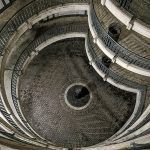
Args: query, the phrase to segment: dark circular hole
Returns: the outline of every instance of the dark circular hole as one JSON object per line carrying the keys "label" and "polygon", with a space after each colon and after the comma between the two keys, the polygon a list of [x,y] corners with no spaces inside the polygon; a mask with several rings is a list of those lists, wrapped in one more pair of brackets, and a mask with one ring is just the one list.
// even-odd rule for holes
{"label": "dark circular hole", "polygon": [[109,27],[108,29],[108,33],[116,42],[118,40],[121,32],[121,27],[117,24],[116,23],[112,23]]}
{"label": "dark circular hole", "polygon": [[85,86],[81,85],[75,85],[73,86],[68,90],[67,95],[67,99],[70,104],[71,105],[75,107],[81,107],[85,106],[88,102],[90,98],[90,94],[89,91]]}
{"label": "dark circular hole", "polygon": [[102,58],[102,62],[108,69],[111,63],[111,59],[106,56],[103,56]]}
{"label": "dark circular hole", "polygon": [[115,28],[114,27],[110,27],[109,30],[112,34],[118,34],[118,30]]}

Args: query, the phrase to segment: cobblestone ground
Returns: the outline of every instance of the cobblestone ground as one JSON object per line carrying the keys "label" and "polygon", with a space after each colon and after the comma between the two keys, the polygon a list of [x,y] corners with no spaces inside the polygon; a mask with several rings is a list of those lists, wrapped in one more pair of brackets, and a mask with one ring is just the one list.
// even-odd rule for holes
{"label": "cobblestone ground", "polygon": [[[30,64],[27,69],[25,73],[21,78],[20,83],[20,101],[21,107],[25,116],[29,122],[32,127],[42,136],[51,141],[58,146],[67,147],[69,148],[76,147],[88,146],[96,144],[105,140],[115,133],[127,120],[133,111],[136,99],[135,95],[121,90],[109,84],[102,79],[89,64],[88,60],[86,56],[84,44],[84,39],[70,39],[58,42],[49,46],[38,55]],[[72,84],[77,82],[86,84],[89,88],[92,94],[92,100],[89,106],[82,110],[74,110],[67,106],[64,99],[64,94],[67,87]]]}

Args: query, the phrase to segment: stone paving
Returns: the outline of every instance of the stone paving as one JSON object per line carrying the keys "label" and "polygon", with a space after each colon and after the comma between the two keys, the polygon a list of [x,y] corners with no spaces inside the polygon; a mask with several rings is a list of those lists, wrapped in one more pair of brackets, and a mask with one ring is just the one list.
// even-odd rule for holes
{"label": "stone paving", "polygon": [[[126,79],[133,82],[138,83],[140,85],[142,85],[146,87],[147,88],[146,93],[145,103],[144,106],[143,111],[147,108],[150,103],[150,77],[148,77],[141,75],[138,74],[130,71],[122,67],[116,63],[111,63],[109,67],[109,69],[115,73],[119,76],[121,76]],[[100,60],[101,60],[104,55],[105,55],[100,49],[92,40],[92,36],[93,35],[89,34],[90,40],[90,42],[92,45],[96,54]]]}
{"label": "stone paving", "polygon": [[[30,124],[35,130],[38,133],[42,136],[51,141],[58,146],[66,147],[70,148],[88,146],[96,144],[105,140],[114,134],[127,120],[132,113],[134,108],[135,102],[135,95],[121,90],[109,84],[102,79],[89,64],[85,51],[84,43],[84,39],[70,39],[62,41],[53,44],[49,46],[38,55],[30,64],[23,76],[21,77],[19,90],[20,96],[20,101],[21,107],[25,116]],[[88,107],[82,110],[74,110],[67,106],[64,99],[64,94],[67,87],[73,83],[82,83],[86,84],[89,88],[92,94],[92,100]]]}

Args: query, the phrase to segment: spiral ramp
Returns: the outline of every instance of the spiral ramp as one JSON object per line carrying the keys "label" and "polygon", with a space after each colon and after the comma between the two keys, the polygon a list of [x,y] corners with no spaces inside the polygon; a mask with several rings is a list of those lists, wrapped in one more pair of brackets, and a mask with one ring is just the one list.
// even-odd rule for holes
{"label": "spiral ramp", "polygon": [[[103,6],[104,1],[90,0],[28,0],[22,1],[16,0],[1,11],[0,18],[0,142],[2,150],[16,149],[21,150],[106,150],[145,149],[150,149],[150,62],[148,49],[150,46],[149,38],[135,31],[127,30],[123,23],[109,9],[109,3],[112,0],[107,0]],[[121,34],[117,42],[109,35],[108,30],[109,26],[114,22],[120,25],[121,29]],[[149,5],[145,5],[146,1],[142,4],[135,0],[131,6],[140,5],[148,10]],[[147,15],[144,10],[145,17],[142,21],[148,23],[149,20],[145,21]],[[136,14],[139,18],[143,15]],[[86,88],[86,93],[82,90]],[[118,4],[118,1],[113,3]]]}

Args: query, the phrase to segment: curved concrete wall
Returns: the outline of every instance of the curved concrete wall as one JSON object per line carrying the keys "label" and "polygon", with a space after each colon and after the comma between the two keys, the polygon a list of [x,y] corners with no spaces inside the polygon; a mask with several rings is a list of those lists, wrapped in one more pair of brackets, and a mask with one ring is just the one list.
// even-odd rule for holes
{"label": "curved concrete wall", "polygon": [[117,137],[119,137],[117,136],[124,132],[125,129],[130,126],[130,125],[133,120],[138,115],[136,114],[140,112],[139,111],[142,105],[140,104],[143,104],[142,99],[141,91],[137,89],[134,89],[130,87],[128,87],[119,83],[117,83],[112,79],[110,77],[106,77],[106,74],[101,71],[97,66],[92,58],[92,57],[88,48],[87,41],[87,39],[85,44],[87,56],[90,62],[90,63],[96,71],[103,79],[116,87],[126,91],[132,92],[137,94],[135,107],[133,112],[129,119],[127,121],[120,130],[116,133],[110,138],[107,141],[106,139],[106,143],[112,142],[111,141],[111,140]]}
{"label": "curved concrete wall", "polygon": [[[92,146],[87,149],[89,150],[117,150],[125,149],[130,148],[128,149],[134,148],[133,145],[134,143],[138,144],[142,144],[140,145],[145,144],[149,144],[150,135],[145,135],[147,136],[144,136],[137,138],[133,140],[130,140],[126,142],[123,142],[118,144],[114,144],[110,145],[112,144],[106,146],[102,145],[101,146],[99,145],[96,146],[98,147]],[[87,150],[86,148],[81,148],[81,150]]]}
{"label": "curved concrete wall", "polygon": [[88,18],[89,26],[91,33],[94,39],[94,41],[105,54],[106,55],[112,60],[112,62],[116,63],[126,69],[136,73],[142,75],[150,77],[150,70],[147,70],[143,68],[133,65],[135,64],[130,63],[119,57],[116,57],[116,54],[104,44],[102,40],[99,38],[98,37],[96,30],[95,30],[91,15],[90,11],[90,7],[88,13]]}
{"label": "curved concrete wall", "polygon": [[127,29],[131,30],[129,29],[131,29],[140,34],[148,38],[150,38],[150,27],[141,21],[136,19],[132,21],[134,22],[132,24],[131,21],[133,17],[132,15],[127,12],[122,10],[117,6],[114,4],[113,0],[101,0],[101,4],[106,6],[111,13],[119,20],[124,24],[126,25]]}
{"label": "curved concrete wall", "polygon": [[[76,5],[71,4],[70,6],[70,4],[65,6],[65,5],[60,7],[60,6],[53,9],[47,10],[45,11],[48,13],[43,12],[38,16],[36,15],[32,17],[34,18],[30,18],[30,21],[28,21],[21,25],[17,31],[11,38],[9,42],[6,47],[10,50],[12,47],[12,49],[8,55],[7,56],[8,58],[15,49],[15,43],[11,42],[15,37],[15,39],[19,39],[25,32],[27,30],[31,28],[32,26],[32,24],[34,24],[40,20],[46,17],[47,16],[51,15],[56,14],[59,16],[58,14],[63,14],[65,15],[71,13],[71,15],[73,11],[77,12],[78,11],[82,13],[82,15],[84,10],[85,12],[87,5],[82,5],[74,4]],[[4,82],[6,94],[9,104],[14,114],[17,118],[22,124],[24,128],[26,128],[24,124],[20,118],[15,108],[12,100],[11,91],[11,82],[12,70],[5,70],[4,75]],[[25,133],[31,137],[32,137],[30,133],[23,130]],[[27,121],[26,120],[22,112],[23,111],[20,111],[22,115],[23,116],[25,121]],[[4,62],[1,63],[4,65]],[[37,135],[41,138],[43,138],[39,136],[40,135]],[[20,127],[20,128],[24,129],[21,127]],[[10,42],[11,44],[9,45]],[[19,106],[20,108],[20,105]]]}
{"label": "curved concrete wall", "polygon": [[[85,33],[72,33],[74,32],[66,34],[65,34],[57,36],[54,37],[47,40],[43,43],[38,46],[35,50],[33,54],[32,52],[32,56],[27,59],[29,60],[24,63],[30,64],[29,63],[29,61],[33,61],[32,60],[38,53],[40,51],[46,47],[47,46],[57,41],[68,38],[79,37],[86,38],[87,34]],[[138,108],[140,103],[141,96],[139,91],[135,89],[121,85],[117,83],[117,84],[111,79],[108,78],[107,81],[111,84],[124,90],[132,92],[137,93],[137,99],[136,106],[132,115],[125,125],[124,125],[120,131],[121,133],[125,128],[130,122],[131,122],[134,117],[136,113],[137,110],[138,112]],[[103,77],[105,77],[105,74],[102,73],[92,61],[92,57],[91,59],[90,54],[91,53],[87,52],[88,57],[91,63],[91,64],[98,73]],[[24,69],[28,66],[26,65],[24,65],[25,68]],[[87,45],[86,47],[86,51],[88,51],[87,49]]]}
{"label": "curved concrete wall", "polygon": [[[88,16],[89,24],[91,31],[92,34],[94,38],[96,43],[97,43],[100,48],[101,46],[103,51],[104,50],[107,55],[113,60],[115,56],[111,51],[112,50],[107,49],[107,48],[97,37],[97,35],[92,25],[92,22],[90,18],[90,10],[88,5],[79,5],[75,4],[77,5],[68,5],[55,8],[44,11],[37,16],[38,15],[36,15],[31,18],[25,23],[20,26],[17,32],[13,35],[6,48],[9,52],[13,49],[14,50],[16,50],[12,47],[14,47],[15,41],[13,41],[13,38],[17,39],[15,40],[17,41],[24,32],[32,27],[32,25],[36,23],[42,19],[43,19],[48,16],[54,14],[58,12],[60,13],[60,12],[64,13],[68,11],[71,11],[76,10],[74,11],[80,10],[88,11]],[[129,87],[125,87],[121,85],[117,84],[113,81],[111,79],[107,78],[107,81],[116,86],[123,89],[137,93],[137,97],[141,98],[140,97],[140,92],[137,90],[133,89]],[[57,38],[46,42],[38,47],[36,48],[37,52],[46,46],[50,43],[51,43],[58,40],[58,36]],[[96,66],[93,61],[89,59],[91,63],[97,72],[104,78],[105,76]],[[59,38],[59,39],[63,39],[67,37],[64,34],[63,38]],[[136,104],[137,107],[139,104],[139,100]],[[78,34],[78,36],[76,32],[76,37],[78,37],[80,35]],[[79,37],[85,37],[85,35],[83,35]],[[70,38],[72,35],[73,34],[70,34]],[[118,62],[116,58],[116,62],[120,63]],[[100,148],[96,148],[97,150]],[[122,59],[121,62],[123,61]],[[5,82],[6,84],[6,79]],[[124,144],[127,145],[129,144]],[[34,57],[34,54],[33,55]],[[136,108],[135,109],[136,111]],[[134,116],[134,113],[133,114]]]}
{"label": "curved concrete wall", "polygon": [[135,129],[139,129],[139,126],[142,126],[145,121],[146,123],[146,119],[147,121],[149,116],[150,116],[150,104],[147,108],[135,123],[121,134],[119,135],[115,138],[113,138],[113,141],[120,139],[125,136],[131,133],[131,132],[137,130]]}

